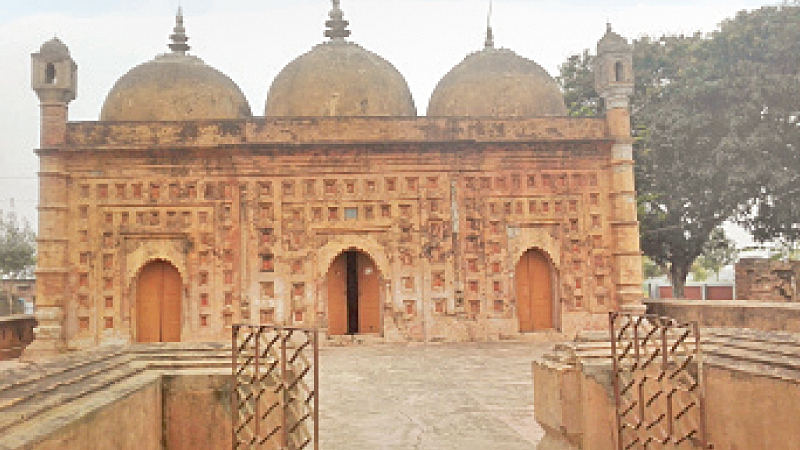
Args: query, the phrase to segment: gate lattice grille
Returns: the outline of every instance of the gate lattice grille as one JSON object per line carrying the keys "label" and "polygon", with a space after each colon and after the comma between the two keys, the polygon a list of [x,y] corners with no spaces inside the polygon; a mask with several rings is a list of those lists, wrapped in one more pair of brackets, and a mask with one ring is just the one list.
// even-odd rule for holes
{"label": "gate lattice grille", "polygon": [[683,324],[671,319],[651,315],[641,316],[626,314],[610,313],[611,345],[613,362],[618,450],[670,449],[674,450],[709,449],[706,433],[702,359],[699,330],[697,321]]}
{"label": "gate lattice grille", "polygon": [[318,441],[319,369],[318,331],[313,329],[266,326],[233,325],[233,372],[235,387],[233,398],[233,450],[265,449],[290,450],[319,449]]}

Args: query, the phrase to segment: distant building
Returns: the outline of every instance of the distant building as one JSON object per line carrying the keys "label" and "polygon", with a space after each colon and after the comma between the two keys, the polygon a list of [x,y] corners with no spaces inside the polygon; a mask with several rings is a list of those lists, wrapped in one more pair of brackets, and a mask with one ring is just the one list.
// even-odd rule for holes
{"label": "distant building", "polygon": [[110,91],[97,122],[67,122],[67,104],[76,97],[76,67],[65,44],[54,38],[33,55],[33,84],[42,104],[39,241],[37,351],[56,351],[127,342],[228,340],[233,322],[318,326],[328,335],[371,334],[391,341],[483,340],[547,330],[568,332],[607,325],[607,311],[641,305],[641,273],[628,100],[633,88],[632,51],[626,40],[610,30],[598,43],[597,89],[605,100],[606,116],[593,118],[568,117],[558,85],[539,65],[505,49],[496,48],[489,28],[485,48],[469,55],[441,80],[430,100],[426,117],[419,117],[405,79],[388,61],[352,42],[338,1],[334,1],[324,41],[286,66],[271,85],[263,117],[255,117],[236,83],[189,52],[182,16],[178,16],[169,52],[128,71]]}
{"label": "distant building", "polygon": [[36,280],[32,278],[24,279],[0,279],[0,315],[21,314],[30,314],[33,312],[32,308],[35,302],[35,292]]}

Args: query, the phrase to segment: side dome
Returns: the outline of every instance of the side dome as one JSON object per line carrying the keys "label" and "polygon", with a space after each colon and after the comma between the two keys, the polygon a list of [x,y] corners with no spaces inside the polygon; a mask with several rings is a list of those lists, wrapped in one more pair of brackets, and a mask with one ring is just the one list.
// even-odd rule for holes
{"label": "side dome", "polygon": [[206,64],[199,58],[186,54],[189,48],[185,34],[182,15],[179,10],[175,32],[172,36],[171,53],[163,54],[150,61],[135,67],[117,81],[109,93],[101,109],[100,121],[172,121],[214,119],[236,119],[252,117],[250,106],[238,86],[227,76]]}
{"label": "side dome", "polygon": [[265,110],[266,117],[337,116],[416,116],[416,110],[410,90],[405,79],[391,63],[356,44],[345,40],[351,33],[346,28],[348,22],[343,19],[343,14],[336,0],[327,24],[329,28],[325,34],[331,40],[316,46],[287,65],[274,80],[268,92]]}
{"label": "side dome", "polygon": [[566,116],[567,112],[563,96],[556,81],[538,64],[506,49],[494,49],[490,28],[485,49],[468,55],[464,60],[443,77],[434,90],[427,109],[427,116],[462,117],[513,117]]}

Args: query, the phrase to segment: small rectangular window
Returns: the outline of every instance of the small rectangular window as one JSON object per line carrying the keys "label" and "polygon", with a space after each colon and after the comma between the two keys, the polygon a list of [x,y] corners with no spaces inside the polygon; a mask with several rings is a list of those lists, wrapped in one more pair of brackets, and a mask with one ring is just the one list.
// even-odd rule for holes
{"label": "small rectangular window", "polygon": [[274,272],[274,254],[261,254],[261,272]]}
{"label": "small rectangular window", "polygon": [[358,208],[352,207],[347,207],[349,208],[344,208],[344,214],[345,220],[357,220],[358,218]]}

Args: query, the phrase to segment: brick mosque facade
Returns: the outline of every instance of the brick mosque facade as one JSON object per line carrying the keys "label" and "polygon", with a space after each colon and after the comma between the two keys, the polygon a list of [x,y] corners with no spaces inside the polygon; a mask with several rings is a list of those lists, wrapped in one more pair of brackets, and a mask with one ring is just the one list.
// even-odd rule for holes
{"label": "brick mosque facade", "polygon": [[[573,334],[581,329],[606,327],[608,310],[641,308],[641,270],[627,96],[632,88],[630,47],[610,29],[598,46],[597,88],[605,100],[606,114],[600,117],[568,117],[564,114],[433,114],[418,116],[374,95],[358,102],[361,112],[347,113],[347,102],[336,96],[318,113],[293,110],[281,115],[269,114],[253,118],[228,87],[208,95],[234,113],[207,117],[182,116],[169,103],[161,116],[126,117],[138,108],[152,108],[165,93],[126,98],[122,78],[107,99],[100,121],[68,122],[67,107],[76,94],[76,65],[60,40],[49,41],[33,57],[33,84],[42,104],[39,239],[36,340],[28,351],[45,353],[143,341],[227,341],[234,322],[319,327],[327,337],[367,334],[389,341],[446,341],[493,340],[551,331]],[[340,42],[349,34],[336,1],[326,36]],[[180,16],[171,47],[176,60],[185,57],[186,41]],[[394,111],[371,110],[388,104]],[[349,52],[364,51],[347,42]],[[314,97],[307,93],[301,106]]]}

